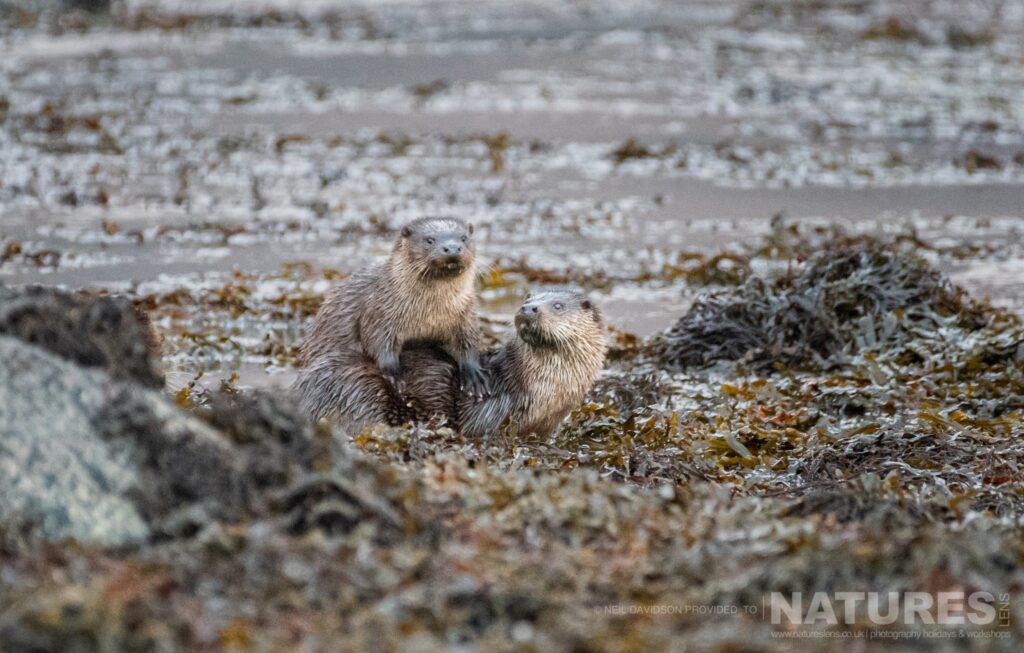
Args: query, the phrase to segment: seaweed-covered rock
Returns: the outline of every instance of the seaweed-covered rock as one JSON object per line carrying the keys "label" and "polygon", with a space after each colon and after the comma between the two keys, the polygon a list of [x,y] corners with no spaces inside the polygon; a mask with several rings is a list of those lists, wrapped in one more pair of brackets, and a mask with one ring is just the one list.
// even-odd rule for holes
{"label": "seaweed-covered rock", "polygon": [[192,535],[215,521],[232,522],[251,516],[283,516],[287,530],[299,533],[315,528],[345,533],[366,517],[378,517],[395,526],[400,521],[390,507],[333,473],[314,478],[314,470],[327,470],[344,457],[331,457],[331,443],[286,399],[261,392],[220,391],[197,413],[179,409],[161,392],[148,387],[158,383],[144,324],[135,318],[130,304],[114,298],[71,295],[40,288],[17,292],[0,288],[0,525],[5,543],[71,538],[110,546]]}
{"label": "seaweed-covered rock", "polygon": [[0,464],[10,468],[0,516],[18,522],[24,535],[56,539],[67,537],[106,543],[124,543],[149,537],[151,521],[179,507],[185,501],[217,501],[221,513],[236,514],[242,502],[236,474],[223,473],[235,462],[228,443],[204,422],[174,409],[155,388],[163,387],[162,375],[150,326],[126,298],[72,294],[44,287],[17,289],[0,288],[0,332],[2,341],[0,399],[3,408],[0,430],[4,437],[4,455]]}
{"label": "seaweed-covered rock", "polygon": [[884,244],[870,237],[835,240],[796,271],[769,280],[753,277],[737,288],[699,296],[687,314],[666,332],[654,337],[647,345],[647,351],[663,368],[674,369],[707,365],[719,360],[747,362],[758,367],[778,362],[789,366],[828,365],[840,363],[848,355],[885,345],[898,347],[923,330],[955,326],[972,331],[984,324],[984,312],[924,260],[894,244]]}
{"label": "seaweed-covered rock", "polygon": [[588,395],[587,400],[612,406],[619,412],[631,415],[647,407],[663,403],[671,393],[671,387],[665,373],[647,369],[636,372],[609,372],[602,376],[595,384]]}
{"label": "seaweed-covered rock", "polygon": [[163,387],[163,376],[154,335],[147,318],[127,298],[64,292],[45,287],[14,289],[0,287],[0,333],[17,337],[81,365],[106,369],[116,378],[132,379],[150,387]]}
{"label": "seaweed-covered rock", "polygon": [[[315,454],[313,446],[320,436],[314,424],[289,398],[272,394],[266,391],[229,392],[222,390],[211,397],[208,409],[203,415],[211,425],[219,430],[239,447],[251,451],[251,458],[262,459],[265,465],[279,465],[285,462],[299,461],[306,466],[311,465]],[[256,481],[262,484],[273,483],[271,478]],[[283,474],[283,469],[271,476]]]}
{"label": "seaweed-covered rock", "polygon": [[0,434],[2,438],[0,488],[0,521],[14,521],[28,538],[61,539],[67,537],[107,544],[123,544],[148,538],[153,527],[162,532],[184,511],[210,518],[237,519],[256,493],[248,491],[250,461],[233,447],[232,443],[204,421],[175,408],[161,393],[111,377],[102,370],[79,367],[42,349],[0,335],[0,365],[8,382],[0,383]]}
{"label": "seaweed-covered rock", "polygon": [[65,12],[78,10],[96,14],[110,12],[112,4],[110,0],[0,0],[0,17],[6,11],[20,10],[35,13],[49,10],[61,12]]}
{"label": "seaweed-covered rock", "polygon": [[161,394],[124,383],[116,383],[110,387],[102,404],[96,407],[92,419],[96,434],[105,441],[131,452],[132,460],[140,474],[140,481],[131,496],[140,513],[160,535],[171,536],[191,533],[200,528],[202,522],[212,519],[235,520],[243,515],[252,498],[244,479],[247,460],[236,451],[231,442],[202,420],[176,408]]}
{"label": "seaweed-covered rock", "polygon": [[0,336],[0,364],[10,382],[0,383],[0,470],[0,521],[15,525],[25,540],[71,538],[105,544],[125,544],[150,538],[188,535],[212,520],[234,521],[246,515],[264,512],[273,502],[264,492],[285,486],[308,474],[312,461],[312,427],[281,402],[262,395],[217,398],[208,420],[226,431],[222,433],[206,421],[173,406],[161,393],[113,378],[102,370],[79,367],[42,349],[5,336]]}

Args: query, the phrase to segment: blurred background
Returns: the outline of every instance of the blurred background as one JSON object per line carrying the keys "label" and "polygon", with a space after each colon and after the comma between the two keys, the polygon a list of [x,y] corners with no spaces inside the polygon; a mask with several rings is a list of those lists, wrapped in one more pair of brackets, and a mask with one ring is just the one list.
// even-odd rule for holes
{"label": "blurred background", "polygon": [[749,250],[772,229],[797,221],[862,231],[908,234],[929,245],[927,255],[968,290],[1015,309],[1024,304],[1021,219],[1024,214],[1024,4],[1018,1],[906,0],[511,1],[385,0],[363,2],[0,0],[0,281],[98,288],[129,293],[155,316],[174,387],[204,373],[208,381],[237,375],[253,385],[287,384],[300,331],[331,281],[387,254],[395,226],[424,214],[452,214],[479,225],[484,312],[496,336],[527,286],[572,281],[594,292],[615,328],[645,336],[673,323],[699,289],[750,274]]}

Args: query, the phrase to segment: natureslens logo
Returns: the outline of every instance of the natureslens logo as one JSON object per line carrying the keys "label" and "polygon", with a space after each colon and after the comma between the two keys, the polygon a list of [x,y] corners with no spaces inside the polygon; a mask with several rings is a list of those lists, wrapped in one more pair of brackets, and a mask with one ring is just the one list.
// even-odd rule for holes
{"label": "natureslens logo", "polygon": [[773,625],[810,625],[823,626],[852,625],[866,621],[875,625],[903,624],[907,625],[984,626],[988,625],[1009,626],[1009,597],[1000,595],[998,602],[992,593],[982,591],[968,592],[961,591],[931,592],[852,592],[816,592],[805,595],[802,591],[789,594],[773,592],[768,596],[762,613]]}

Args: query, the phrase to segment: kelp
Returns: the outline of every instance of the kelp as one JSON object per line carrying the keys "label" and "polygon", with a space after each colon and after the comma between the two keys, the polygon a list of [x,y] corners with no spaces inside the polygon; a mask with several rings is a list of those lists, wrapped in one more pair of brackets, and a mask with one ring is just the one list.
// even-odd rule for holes
{"label": "kelp", "polygon": [[697,298],[690,310],[667,332],[651,339],[647,353],[661,366],[671,370],[706,365],[722,360],[741,361],[763,370],[772,366],[829,368],[853,356],[876,350],[900,350],[903,356],[915,358],[914,341],[920,337],[940,336],[938,332],[953,328],[968,334],[983,327],[992,313],[970,299],[919,256],[896,245],[867,236],[832,240],[810,260],[773,278],[752,277],[736,288],[707,293]]}

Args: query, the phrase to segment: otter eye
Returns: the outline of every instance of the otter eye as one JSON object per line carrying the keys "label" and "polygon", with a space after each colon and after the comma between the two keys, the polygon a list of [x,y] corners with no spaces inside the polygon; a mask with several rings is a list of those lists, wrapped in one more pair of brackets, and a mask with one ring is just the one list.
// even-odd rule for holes
{"label": "otter eye", "polygon": [[429,238],[429,237],[425,239],[425,242],[429,245],[433,245],[435,242],[434,238]]}
{"label": "otter eye", "polygon": [[468,240],[467,236],[462,236],[461,239],[462,242],[464,243],[468,241]]}
{"label": "otter eye", "polygon": [[553,303],[553,307],[556,311],[560,311],[564,309],[564,305],[559,302]]}

